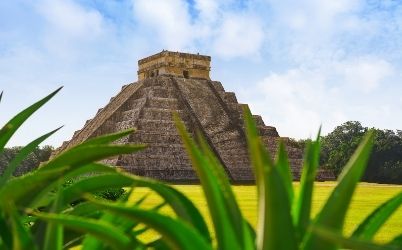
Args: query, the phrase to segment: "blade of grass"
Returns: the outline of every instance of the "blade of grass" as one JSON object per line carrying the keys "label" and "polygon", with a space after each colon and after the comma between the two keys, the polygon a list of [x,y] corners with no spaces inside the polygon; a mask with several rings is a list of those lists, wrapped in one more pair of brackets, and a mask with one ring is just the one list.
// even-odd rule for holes
{"label": "blade of grass", "polygon": [[[41,183],[32,183],[32,187],[22,185],[19,187],[15,187],[15,182],[21,181],[20,177],[14,179],[9,183],[13,182],[13,186],[19,190],[20,194],[19,198],[26,198],[28,199],[20,199],[21,204],[28,204],[32,201],[35,194],[39,194],[42,189],[47,186],[50,181],[56,181],[61,178],[64,178],[63,174],[65,174],[81,166],[115,155],[135,152],[143,148],[143,147],[136,145],[98,145],[94,146],[81,147],[77,149],[73,149],[69,150],[45,164],[31,175],[40,175],[40,173],[54,169],[65,168],[65,166],[69,166],[69,168],[65,169],[57,174],[48,177],[47,182]],[[7,196],[6,192],[0,191],[0,198],[2,193]],[[9,194],[9,198],[16,198],[15,196]],[[31,195],[27,198],[27,194]]]}
{"label": "blade of grass", "polygon": [[64,226],[73,230],[90,234],[106,243],[115,249],[127,250],[134,249],[130,238],[127,236],[116,227],[102,221],[87,218],[83,218],[75,216],[61,214],[39,213],[34,213],[39,219],[54,223],[60,224]]}
{"label": "blade of grass", "polygon": [[[134,226],[136,222],[127,220],[126,218],[123,218],[114,214],[108,213],[104,211],[103,210],[102,215],[99,219],[103,221],[119,227],[123,232],[128,233],[128,229],[129,229],[131,230]],[[86,235],[83,240],[81,245],[83,250],[88,249],[94,249],[101,250],[106,249],[105,243],[104,245],[102,241],[101,241],[94,237],[89,235]],[[148,196],[148,194],[143,195],[139,200],[134,203],[134,206],[141,205],[139,204],[143,203]],[[119,199],[120,202],[127,202],[127,200],[130,196],[132,190],[132,188],[127,196],[122,198],[121,200]],[[93,204],[89,202],[85,202],[85,204],[88,204],[97,208],[96,205]],[[130,228],[126,227],[126,225],[132,225]],[[95,210],[99,211],[99,209],[95,209]]]}
{"label": "blade of grass", "polygon": [[[80,247],[80,243],[84,237],[84,236],[81,235],[81,236],[74,238],[68,241],[63,245],[63,249],[75,249],[75,247]],[[98,249],[96,250],[100,250],[102,249]],[[80,248],[81,250],[83,249],[81,248]]]}
{"label": "blade of grass", "polygon": [[[332,192],[330,196],[312,224],[317,227],[327,228],[336,232],[342,232],[342,230],[346,214],[352,197],[357,184],[365,170],[371,151],[373,144],[373,139],[374,133],[371,129],[365,136],[358,148],[345,167],[338,179],[338,183]],[[338,248],[337,247],[336,243],[320,238],[313,234],[306,234],[306,238],[303,247],[306,249],[326,249],[330,250]]]}
{"label": "blade of grass", "polygon": [[91,177],[80,180],[73,183],[69,186],[63,189],[61,192],[64,197],[64,202],[68,204],[75,199],[80,197],[86,193],[92,193],[97,191],[101,191],[110,188],[118,188],[131,186],[133,184],[133,180],[129,178],[126,178],[118,173],[108,173],[106,174],[102,174],[95,176],[91,176]]}
{"label": "blade of grass", "polygon": [[7,209],[10,216],[12,230],[13,244],[13,249],[24,250],[30,250],[37,249],[36,245],[34,243],[30,233],[28,231],[21,223],[21,220],[16,208],[13,204],[9,203]]}
{"label": "blade of grass", "polygon": [[255,246],[256,238],[256,233],[254,229],[247,220],[243,218],[243,231],[244,245],[244,249],[256,249],[256,244]]}
{"label": "blade of grass", "polygon": [[292,183],[293,178],[292,176],[285,146],[284,141],[280,140],[278,152],[277,156],[277,160],[276,164],[278,168],[278,171],[284,183],[284,185],[287,191],[289,202],[289,204],[292,204],[293,202],[294,195]]}
{"label": "blade of grass", "polygon": [[182,139],[187,152],[191,159],[192,165],[200,180],[205,195],[215,231],[218,247],[220,249],[242,249],[242,234],[240,238],[236,237],[236,228],[234,228],[225,203],[225,199],[222,194],[221,187],[218,182],[216,175],[212,172],[216,170],[210,165],[214,163],[210,159],[202,154],[201,150],[197,147],[187,132],[184,125],[179,119],[177,114],[174,114],[174,118],[177,128]]}
{"label": "blade of grass", "polygon": [[10,229],[4,216],[4,212],[0,207],[0,236],[2,241],[7,248],[5,249],[11,249],[12,247],[12,234]]}
{"label": "blade of grass", "polygon": [[[41,189],[36,191],[34,195],[25,196],[23,199],[27,207],[36,207],[47,206],[54,199],[54,195],[52,195],[51,191],[56,189],[59,182],[57,178],[55,181],[48,181],[46,186]],[[113,173],[117,171],[117,169],[100,163],[90,163],[75,169],[71,169],[69,172],[65,172],[61,178],[65,181],[78,178],[80,176],[87,174],[91,174],[98,173],[96,174],[107,173]]]}
{"label": "blade of grass", "polygon": [[201,214],[195,206],[186,196],[169,186],[156,181],[140,177],[139,177],[117,172],[116,173],[104,174],[79,181],[68,187],[64,191],[65,202],[69,202],[73,198],[81,196],[83,193],[97,191],[110,187],[117,187],[132,186],[134,185],[142,187],[147,187],[153,190],[163,198],[180,218],[186,221],[192,225],[204,236],[207,241],[212,241],[206,224]]}
{"label": "blade of grass", "polygon": [[259,221],[257,233],[257,249],[266,249],[270,250],[279,249],[297,249],[295,234],[291,214],[289,199],[282,197],[287,197],[288,193],[278,169],[278,166],[275,166],[269,154],[266,150],[259,137],[255,123],[249,110],[245,107],[244,114],[246,127],[246,131],[249,148],[250,158],[255,171],[258,194],[258,215]]}
{"label": "blade of grass", "polygon": [[[127,220],[127,218],[123,217],[118,214],[116,214],[105,212],[103,216],[99,219],[114,225],[118,227],[125,233],[130,236],[135,243],[140,246],[138,248],[142,248],[142,242],[137,239],[138,235],[150,229],[150,227],[146,226],[140,230],[136,231],[132,230],[141,223],[136,220]],[[85,238],[82,244],[82,250],[103,249],[105,246],[103,242],[89,235],[85,237]],[[160,204],[148,210],[156,212],[167,203],[163,202]],[[132,206],[129,207],[138,207],[142,201],[138,201]],[[123,206],[124,206],[124,203],[119,203]]]}
{"label": "blade of grass", "polygon": [[41,100],[35,103],[24,110],[22,111],[10,120],[0,131],[0,152],[1,154],[4,148],[4,147],[12,136],[17,130],[28,118],[48,101],[62,89],[62,86],[55,91],[50,94]]}
{"label": "blade of grass", "polygon": [[78,147],[93,145],[106,144],[111,143],[119,139],[129,135],[135,132],[135,129],[126,129],[128,130],[123,130],[118,132],[105,135],[97,136],[99,137],[92,138],[78,145]]}
{"label": "blade of grass", "polygon": [[251,228],[247,226],[246,220],[244,218],[242,214],[239,206],[236,200],[235,195],[232,189],[227,175],[221,163],[214,154],[206,141],[203,136],[199,133],[197,133],[197,138],[201,149],[203,154],[208,158],[211,164],[209,165],[210,169],[205,171],[211,172],[214,176],[220,188],[226,210],[228,211],[229,221],[231,222],[238,239],[241,246],[243,246],[242,249],[255,249],[254,242],[250,234],[254,233],[249,231]]}
{"label": "blade of grass", "polygon": [[136,183],[140,186],[147,187],[153,190],[159,194],[172,208],[178,217],[192,225],[204,238],[208,242],[212,241],[207,225],[203,217],[196,206],[183,194],[172,187],[153,181],[154,182],[144,179],[138,178]]}
{"label": "blade of grass", "polygon": [[146,248],[152,249],[165,250],[169,250],[171,249],[167,243],[165,242],[164,238],[160,238],[156,240],[151,242],[146,245],[148,247]]}
{"label": "blade of grass", "polygon": [[63,211],[63,213],[70,215],[85,217],[90,218],[99,218],[102,214],[102,212],[96,209],[96,207],[92,204],[88,202],[82,202],[74,206]]}
{"label": "blade of grass", "polygon": [[205,241],[204,237],[191,227],[180,220],[176,220],[170,217],[154,212],[131,207],[126,207],[120,204],[103,202],[87,197],[92,202],[102,208],[130,219],[138,221],[149,226],[160,233],[166,239],[168,244],[174,249],[190,250],[191,249],[212,249],[210,245]]}
{"label": "blade of grass", "polygon": [[[63,231],[64,233],[63,227],[61,224],[57,224],[52,222],[48,222],[46,228],[44,240],[44,250],[62,250],[63,248]],[[59,213],[63,206],[63,199],[62,194],[59,190],[58,193],[51,209],[50,208],[50,213]]]}
{"label": "blade of grass", "polygon": [[95,145],[79,146],[72,148],[62,153],[45,164],[38,171],[43,171],[49,169],[65,166],[67,165],[73,168],[77,166],[84,165],[107,158],[113,156],[123,154],[127,154],[136,152],[145,148],[145,145],[130,145],[132,144],[120,145],[108,144],[104,145],[100,144],[99,145]]}
{"label": "blade of grass", "polygon": [[[129,231],[138,223],[135,221],[131,221],[114,214],[109,213],[102,211],[102,215],[99,219],[103,221],[119,227],[123,232],[132,234]],[[81,245],[82,245],[82,250],[87,250],[96,249],[100,250],[105,249],[105,246],[103,242],[96,238],[92,236],[88,235],[86,235]],[[144,202],[148,195],[149,194],[146,194],[133,204],[135,205],[133,206],[138,206],[142,203]],[[123,202],[126,202],[130,195],[128,194],[123,200]],[[86,202],[86,203],[96,207],[97,206],[89,202]]]}
{"label": "blade of grass", "polygon": [[3,186],[6,181],[12,177],[12,175],[15,171],[16,169],[23,160],[41,143],[49,137],[63,127],[60,127],[38,138],[27,145],[20,150],[13,160],[9,163],[2,176],[0,176],[0,187]]}
{"label": "blade of grass", "polygon": [[389,242],[385,245],[390,246],[400,247],[397,249],[401,250],[402,248],[402,234],[399,235],[394,238]]}
{"label": "blade of grass", "polygon": [[317,136],[315,141],[309,142],[307,143],[306,150],[303,163],[303,170],[300,182],[300,189],[298,198],[295,202],[293,208],[293,219],[296,229],[297,239],[299,243],[302,240],[310,222],[311,211],[313,191],[314,187],[314,183],[316,176],[317,169],[319,164],[320,146],[320,129]]}
{"label": "blade of grass", "polygon": [[333,230],[317,227],[313,227],[312,231],[316,234],[330,242],[331,242],[335,245],[339,245],[343,249],[368,250],[399,250],[402,248],[394,246],[378,245],[366,240],[358,239],[352,237],[350,238],[345,238],[339,233],[333,231]]}
{"label": "blade of grass", "polygon": [[399,207],[402,203],[402,191],[387,201],[382,204],[377,208],[359,225],[357,229],[353,232],[352,237],[358,238],[366,240],[371,240],[381,227],[387,220]]}
{"label": "blade of grass", "polygon": [[7,202],[14,202],[17,204],[22,199],[29,194],[31,195],[35,193],[35,191],[40,189],[46,186],[48,181],[60,176],[64,173],[70,168],[66,167],[54,170],[44,171],[39,174],[37,172],[28,174],[17,178],[14,178],[7,182],[0,190],[0,206],[4,206]]}

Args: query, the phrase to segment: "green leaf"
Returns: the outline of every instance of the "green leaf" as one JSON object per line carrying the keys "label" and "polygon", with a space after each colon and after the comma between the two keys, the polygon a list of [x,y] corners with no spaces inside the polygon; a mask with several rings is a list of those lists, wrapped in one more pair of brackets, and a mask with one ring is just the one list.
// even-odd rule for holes
{"label": "green leaf", "polygon": [[180,249],[184,250],[189,249],[212,249],[210,245],[205,241],[204,237],[186,223],[176,219],[154,212],[131,207],[126,207],[120,204],[102,202],[94,199],[89,199],[101,208],[106,209],[111,212],[125,217],[129,219],[138,221],[147,225],[161,234],[166,240],[169,246],[174,249]]}
{"label": "green leaf", "polygon": [[[203,154],[204,154],[211,163],[210,165],[206,165],[205,171],[211,172],[215,179],[218,186],[221,191],[225,207],[228,212],[229,220],[233,225],[231,226],[234,228],[238,238],[239,242],[243,249],[255,249],[254,242],[251,235],[255,232],[250,232],[251,227],[248,227],[247,223],[243,216],[236,200],[235,195],[231,187],[229,180],[223,167],[221,163],[217,158],[202,135],[199,133],[197,133],[197,138]],[[207,169],[208,166],[211,169]],[[210,209],[214,209],[212,206]]]}
{"label": "green leaf", "polygon": [[60,127],[38,138],[30,143],[20,150],[13,160],[9,163],[3,174],[0,178],[0,187],[4,185],[4,184],[12,175],[15,171],[16,169],[23,160],[41,143],[57,131],[63,127]]}
{"label": "green leaf", "polygon": [[168,204],[174,211],[179,218],[187,222],[195,228],[204,238],[207,242],[211,242],[211,237],[206,223],[203,217],[195,205],[183,194],[172,187],[155,181],[151,181],[144,178],[137,178],[136,182],[138,186],[148,187],[158,193]]}
{"label": "green leaf", "polygon": [[82,202],[78,204],[63,211],[63,213],[71,215],[84,217],[91,218],[98,218],[102,215],[102,211],[96,209],[96,208],[92,203],[86,202]]}
{"label": "green leaf", "polygon": [[[80,245],[80,243],[84,237],[85,236],[81,235],[80,236],[70,239],[72,240],[65,241],[67,242],[63,245],[63,249],[73,249],[78,246]],[[96,249],[99,250],[101,249]],[[80,249],[82,250],[82,248]]]}
{"label": "green leaf", "polygon": [[[57,224],[50,221],[47,225],[45,234],[44,245],[44,250],[59,250],[63,249],[63,231],[64,233],[63,227],[61,224]],[[56,200],[53,203],[53,205],[50,210],[51,213],[59,213],[61,210],[63,206],[63,199],[62,194],[59,190]]]}
{"label": "green leaf", "polygon": [[399,207],[402,203],[402,191],[387,201],[382,204],[371,213],[358,227],[353,233],[352,236],[358,238],[367,240],[371,240],[381,227],[387,220]]}
{"label": "green leaf", "polygon": [[60,91],[62,87],[60,87],[55,91],[50,94],[41,100],[35,103],[24,110],[11,119],[0,131],[0,152],[1,154],[4,148],[4,147],[12,136],[18,129],[28,118],[48,101],[56,94]]}
{"label": "green leaf", "polygon": [[129,135],[136,131],[134,130],[136,129],[126,129],[128,130],[123,130],[118,132],[105,135],[103,135],[93,138],[89,139],[78,145],[78,147],[86,146],[91,145],[95,145],[106,144],[111,143],[119,139]]}
{"label": "green leaf", "polygon": [[[104,211],[102,215],[99,219],[103,221],[109,223],[118,227],[125,233],[129,233],[131,230],[139,222],[128,220],[117,215],[105,212]],[[82,250],[100,249],[104,249],[104,245],[102,241],[96,238],[89,235],[86,235],[82,243]],[[148,194],[146,194],[141,198],[137,201],[135,202],[134,206],[137,206],[144,202]],[[91,206],[95,206],[96,208],[95,210],[99,211],[95,205],[89,202],[86,202],[86,204],[90,204]],[[126,195],[128,196],[123,199],[123,201],[127,201],[127,200],[130,195]]]}
{"label": "green leaf", "polygon": [[60,154],[42,166],[38,171],[42,171],[50,169],[55,168],[66,166],[70,166],[73,168],[84,165],[113,156],[123,154],[127,154],[136,152],[145,148],[145,145],[132,145],[128,144],[124,145],[118,145],[108,144],[104,145],[100,144],[98,145],[91,145],[81,146],[79,145],[68,150]]}
{"label": "green leaf", "polygon": [[16,208],[13,204],[9,203],[8,206],[8,212],[10,215],[11,224],[12,230],[13,244],[13,249],[18,250],[28,250],[37,249],[36,245],[35,245],[31,236],[27,229],[22,225],[21,220]]}
{"label": "green leaf", "polygon": [[130,238],[127,236],[116,227],[104,222],[103,221],[69,215],[60,214],[40,213],[34,213],[38,218],[46,221],[59,224],[76,231],[90,234],[106,243],[115,249],[128,249],[126,250],[133,249],[133,245]]}
{"label": "green leaf", "polygon": [[[345,167],[338,179],[338,183],[332,192],[330,196],[313,223],[315,227],[326,228],[332,230],[335,232],[342,232],[343,225],[348,208],[356,186],[365,170],[371,151],[373,144],[373,132],[371,129],[365,136],[358,148]],[[313,234],[306,234],[306,238],[304,244],[304,249],[326,249],[330,250],[338,248],[337,247],[336,243],[320,238]]]}
{"label": "green leaf", "polygon": [[129,178],[126,178],[118,173],[108,173],[104,174],[101,174],[80,180],[73,183],[69,186],[65,188],[61,191],[63,196],[65,197],[65,202],[68,203],[81,196],[86,193],[92,193],[97,191],[101,191],[110,188],[114,188],[127,187],[133,185],[133,180]]}
{"label": "green leaf", "polygon": [[399,235],[394,238],[389,242],[385,245],[390,246],[394,246],[399,248],[396,249],[402,250],[402,234]]}
{"label": "green leaf", "polygon": [[[187,132],[183,123],[179,119],[177,114],[174,114],[175,123],[192,163],[192,165],[200,180],[207,202],[215,230],[218,247],[220,249],[241,249],[243,246],[242,217],[237,217],[235,221],[231,220],[233,213],[237,213],[233,209],[232,205],[225,198],[230,198],[230,193],[226,193],[226,197],[224,197],[223,193],[228,190],[225,183],[225,179],[221,172],[217,169],[221,166],[214,166],[214,162],[216,165],[216,160],[209,155],[204,155],[191,138]],[[206,148],[204,142],[204,151],[209,152]],[[240,227],[235,223],[240,220]]]}
{"label": "green leaf", "polygon": [[[79,167],[108,157],[120,154],[136,152],[144,147],[137,145],[94,145],[83,147],[70,149],[52,160],[46,163],[40,168],[29,175],[26,179],[22,178],[15,178],[7,183],[6,187],[0,190],[0,197],[4,196],[12,198],[27,198],[19,200],[24,204],[28,204],[35,198],[35,194],[39,194],[42,189],[48,186],[50,182],[55,181],[64,177],[63,174],[66,174]],[[48,171],[47,182],[29,183],[29,185],[16,184],[29,181],[39,177],[42,173]],[[17,188],[19,191],[19,196],[15,196],[13,192],[6,194],[11,188]],[[54,168],[53,175],[49,175]],[[25,196],[30,193],[30,198]],[[12,184],[9,188],[7,184]],[[59,167],[63,170],[58,171]],[[6,188],[8,191],[4,191]]]}
{"label": "green leaf", "polygon": [[36,207],[47,206],[54,199],[54,195],[50,192],[56,189],[60,178],[64,180],[68,180],[75,179],[81,175],[98,173],[96,174],[105,173],[113,173],[117,171],[117,169],[100,163],[90,163],[85,165],[78,168],[73,169],[69,169],[69,171],[64,172],[63,175],[57,176],[56,180],[48,181],[46,186],[43,187],[39,190],[35,190],[34,194],[31,193],[30,195],[24,198],[24,204],[27,204],[28,207]]}
{"label": "green leaf", "polygon": [[148,247],[146,248],[152,249],[165,250],[169,250],[171,249],[167,243],[165,242],[164,238],[160,238],[156,240],[151,242],[146,245]]}
{"label": "green leaf", "polygon": [[349,238],[344,238],[339,232],[335,232],[332,230],[319,227],[313,227],[312,231],[315,234],[329,242],[331,242],[335,245],[339,245],[343,249],[368,250],[400,250],[401,248],[400,247],[389,245],[391,246],[382,245],[378,245],[366,240],[358,239],[353,237]]}
{"label": "green leaf", "polygon": [[32,172],[20,177],[14,178],[7,182],[0,190],[0,206],[4,206],[8,202],[15,202],[18,206],[18,203],[23,202],[25,197],[33,195],[36,192],[44,187],[46,187],[48,182],[58,178],[69,169],[67,166],[66,167],[54,170],[42,171],[40,174],[36,171]]}
{"label": "green leaf", "polygon": [[281,166],[274,165],[273,161],[259,137],[255,123],[249,110],[245,108],[244,113],[250,157],[255,172],[258,195],[258,217],[259,219],[257,227],[257,249],[287,249],[285,250],[297,249],[297,245],[295,235],[295,230],[293,226],[289,199],[283,198],[288,196],[288,192],[278,168]]}
{"label": "green leaf", "polygon": [[278,171],[284,183],[284,185],[287,191],[287,196],[289,200],[289,204],[292,204],[293,202],[294,195],[292,183],[293,179],[289,163],[285,146],[284,141],[280,140],[278,152],[276,165],[278,166]]}
{"label": "green leaf", "polygon": [[10,229],[4,216],[4,212],[1,208],[0,211],[0,236],[2,241],[5,246],[7,246],[7,249],[11,249],[12,247],[12,234]]}
{"label": "green leaf", "polygon": [[244,249],[256,249],[256,244],[255,246],[256,238],[256,233],[254,229],[247,220],[243,218],[243,231],[244,245]]}
{"label": "green leaf", "polygon": [[319,163],[320,147],[320,132],[319,132],[315,141],[307,143],[306,150],[304,158],[303,166],[303,170],[300,182],[300,189],[298,198],[295,202],[293,208],[293,219],[297,232],[297,237],[299,242],[301,241],[310,222],[311,211],[313,191],[316,174]]}
{"label": "green leaf", "polygon": [[206,240],[210,241],[210,235],[206,224],[201,214],[191,201],[181,193],[169,186],[150,179],[129,175],[124,173],[116,172],[118,173],[103,174],[79,181],[64,189],[65,202],[69,202],[74,198],[79,197],[84,193],[96,191],[111,187],[124,187],[136,185],[142,187],[147,187],[153,190],[163,198],[180,218],[186,221],[192,225],[204,236]]}

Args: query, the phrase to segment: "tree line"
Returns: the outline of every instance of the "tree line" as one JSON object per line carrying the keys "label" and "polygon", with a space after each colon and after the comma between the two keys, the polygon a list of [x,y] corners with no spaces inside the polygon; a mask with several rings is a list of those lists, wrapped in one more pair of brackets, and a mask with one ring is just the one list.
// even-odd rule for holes
{"label": "tree line", "polygon": [[[368,182],[402,184],[402,130],[395,131],[386,129],[384,130],[373,128],[375,130],[374,147],[364,175],[362,180]],[[332,170],[337,177],[359,144],[363,136],[369,129],[368,127],[363,127],[359,121],[348,121],[337,127],[327,135],[321,137],[322,145],[321,147],[320,162],[321,167]],[[305,144],[307,140],[301,140],[297,142],[300,148],[304,148]]]}
{"label": "tree line", "polygon": [[[41,147],[36,147],[21,163],[14,173],[15,176],[19,176],[23,174],[31,171],[39,166],[41,162],[45,162],[45,161],[49,160],[51,154],[54,148],[51,146],[46,145]],[[9,148],[5,148],[3,152],[0,155],[0,174],[2,174],[4,170],[10,161],[13,160],[18,153],[23,147],[18,146]]]}

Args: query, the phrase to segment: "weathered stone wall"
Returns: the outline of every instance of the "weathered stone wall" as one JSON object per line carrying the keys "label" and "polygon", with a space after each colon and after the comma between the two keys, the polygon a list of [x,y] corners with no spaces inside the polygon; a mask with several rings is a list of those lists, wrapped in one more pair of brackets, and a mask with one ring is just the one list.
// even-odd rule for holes
{"label": "weathered stone wall", "polygon": [[[143,59],[138,61],[138,79],[141,80],[151,77],[154,77],[160,75],[167,75],[184,77],[193,78],[198,78],[209,79],[210,64],[211,58],[207,56],[175,52],[167,51],[163,51],[159,53]],[[187,71],[186,75],[184,75],[184,71]]]}

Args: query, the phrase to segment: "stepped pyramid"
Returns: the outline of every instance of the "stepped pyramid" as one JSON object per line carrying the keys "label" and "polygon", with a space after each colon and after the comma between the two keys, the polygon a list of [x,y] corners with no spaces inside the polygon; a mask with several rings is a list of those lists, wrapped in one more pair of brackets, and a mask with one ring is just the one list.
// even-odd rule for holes
{"label": "stepped pyramid", "polygon": [[[128,137],[120,140],[116,143],[146,143],[149,147],[141,152],[129,155],[123,155],[113,159],[106,160],[107,163],[121,168],[137,175],[145,176],[176,183],[197,181],[197,177],[191,166],[190,161],[183,147],[172,118],[172,111],[178,112],[188,129],[193,135],[198,129],[205,137],[212,149],[217,155],[231,180],[238,183],[252,182],[254,178],[249,162],[242,116],[243,104],[239,104],[234,93],[225,91],[221,83],[217,81],[211,81],[209,75],[211,58],[207,56],[167,51],[163,51],[139,61],[138,82],[133,83],[123,86],[120,92],[103,108],[99,110],[94,118],[87,121],[84,127],[80,130],[75,132],[73,138],[61,146],[58,151],[64,150],[93,137],[134,127],[138,130]],[[275,128],[270,126],[266,126],[260,116],[254,115],[255,119],[264,142],[271,152],[275,153],[279,136]],[[300,179],[300,169],[302,162],[302,152],[290,144],[288,138],[281,138],[286,142],[292,170],[295,179]]]}

